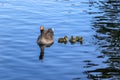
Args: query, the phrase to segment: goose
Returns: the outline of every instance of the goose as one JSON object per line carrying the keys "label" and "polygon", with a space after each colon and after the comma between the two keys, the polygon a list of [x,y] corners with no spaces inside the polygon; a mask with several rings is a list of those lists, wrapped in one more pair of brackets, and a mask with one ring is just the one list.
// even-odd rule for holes
{"label": "goose", "polygon": [[39,45],[49,45],[54,43],[54,31],[50,28],[47,30],[44,29],[44,26],[41,26],[40,29],[41,34],[39,36],[37,42]]}

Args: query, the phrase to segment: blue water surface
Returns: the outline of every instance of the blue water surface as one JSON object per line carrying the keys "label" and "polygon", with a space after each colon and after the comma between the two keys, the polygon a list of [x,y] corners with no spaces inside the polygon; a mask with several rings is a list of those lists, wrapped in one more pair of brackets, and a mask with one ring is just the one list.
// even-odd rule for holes
{"label": "blue water surface", "polygon": [[[88,4],[89,0],[0,0],[0,79],[3,80],[89,80],[88,75],[84,73],[89,70],[93,70],[99,68],[104,68],[108,66],[107,64],[103,64],[102,62],[106,60],[108,57],[101,58],[97,58],[97,56],[101,55],[100,48],[99,50],[99,45],[95,45],[95,39],[93,35],[96,34],[94,29],[92,29],[93,25],[92,26],[93,16],[100,14],[95,14],[91,15],[87,13],[90,11],[90,5]],[[45,48],[44,58],[41,60],[39,60],[40,53],[40,49],[36,42],[39,35],[40,35],[40,31],[39,26],[44,25],[46,29],[50,28],[54,28],[54,43],[51,47],[47,48]],[[83,38],[83,44],[78,43],[72,44],[69,43],[65,44],[58,43],[58,38],[67,35],[69,39],[71,35],[76,36],[82,36]],[[87,61],[92,63],[96,65],[91,66],[87,66]],[[99,8],[95,8],[93,11],[99,12]]]}

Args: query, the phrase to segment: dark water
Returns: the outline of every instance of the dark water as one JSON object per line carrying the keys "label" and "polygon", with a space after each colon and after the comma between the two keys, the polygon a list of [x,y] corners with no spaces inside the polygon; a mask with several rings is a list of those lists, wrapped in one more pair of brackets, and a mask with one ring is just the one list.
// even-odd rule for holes
{"label": "dark water", "polygon": [[[118,0],[61,0],[23,0],[0,0],[0,79],[3,80],[119,80],[120,78],[120,1]],[[37,38],[40,34],[39,29],[40,25],[44,25],[46,29],[51,27],[55,29],[55,41],[53,45],[48,48],[45,48],[44,56],[42,56],[43,60],[39,60],[40,54],[40,49],[36,42]],[[83,36],[83,44],[77,43],[73,44],[73,45],[68,42],[67,44],[61,44],[57,42],[58,38],[66,35],[70,37],[71,35],[76,36]]]}

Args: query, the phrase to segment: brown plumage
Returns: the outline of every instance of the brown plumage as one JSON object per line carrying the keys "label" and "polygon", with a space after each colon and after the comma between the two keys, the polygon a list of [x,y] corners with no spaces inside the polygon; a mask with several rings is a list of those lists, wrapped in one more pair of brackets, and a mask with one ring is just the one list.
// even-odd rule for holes
{"label": "brown plumage", "polygon": [[44,26],[41,26],[40,28],[41,34],[38,38],[37,43],[40,45],[49,45],[53,43],[54,43],[54,33],[52,29],[50,28],[47,30],[44,29]]}

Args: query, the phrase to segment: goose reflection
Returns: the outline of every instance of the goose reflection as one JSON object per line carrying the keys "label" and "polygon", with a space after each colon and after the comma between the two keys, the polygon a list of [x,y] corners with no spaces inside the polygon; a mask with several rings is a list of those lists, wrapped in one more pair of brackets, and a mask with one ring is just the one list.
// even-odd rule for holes
{"label": "goose reflection", "polygon": [[50,47],[54,42],[54,33],[52,29],[50,28],[47,30],[44,29],[44,26],[41,26],[40,29],[41,34],[40,35],[38,38],[37,43],[39,46],[41,50],[41,52],[39,58],[41,61],[43,59],[44,55],[44,51],[45,47]]}
{"label": "goose reflection", "polygon": [[117,4],[120,3],[120,1],[118,0],[107,0],[91,2],[92,0],[90,2],[90,5],[93,5],[91,3],[96,4],[97,2],[99,6],[95,6],[94,4],[92,8],[94,7],[99,9],[101,14],[97,15],[93,12],[91,12],[95,14],[95,15],[92,22],[93,28],[96,32],[94,35],[96,42],[95,40],[95,45],[98,45],[100,50],[100,53],[106,57],[107,57],[109,58],[105,60],[105,58],[103,57],[105,61],[102,62],[102,63],[107,65],[107,67],[94,68],[96,69],[86,71],[87,76],[88,74],[88,79],[97,80],[101,80],[102,78],[102,80],[106,79],[113,80],[120,80],[120,76],[117,75],[120,75],[120,16],[119,18],[120,14],[120,5]]}
{"label": "goose reflection", "polygon": [[52,46],[53,43],[52,43],[48,45],[42,44],[43,45],[38,44],[40,48],[41,52],[40,53],[39,60],[43,60],[44,58],[44,51],[47,46],[47,48],[51,46]]}

